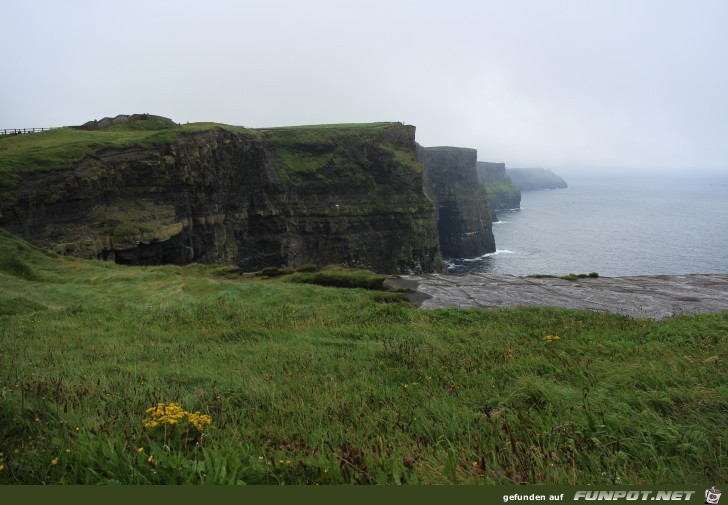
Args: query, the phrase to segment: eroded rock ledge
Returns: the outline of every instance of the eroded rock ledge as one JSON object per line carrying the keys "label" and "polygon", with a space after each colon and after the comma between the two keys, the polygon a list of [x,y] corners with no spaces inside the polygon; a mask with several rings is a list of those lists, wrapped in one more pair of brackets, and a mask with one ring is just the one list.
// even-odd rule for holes
{"label": "eroded rock ledge", "polygon": [[430,309],[454,307],[459,308],[502,308],[532,306],[547,306],[609,312],[636,318],[650,318],[659,319],[676,315],[695,313],[728,311],[728,274],[704,274],[664,276],[605,277],[581,279],[572,282],[556,278],[534,278],[495,274],[472,274],[461,276],[438,274],[404,276],[395,283],[416,289],[411,299],[420,304],[421,308]]}

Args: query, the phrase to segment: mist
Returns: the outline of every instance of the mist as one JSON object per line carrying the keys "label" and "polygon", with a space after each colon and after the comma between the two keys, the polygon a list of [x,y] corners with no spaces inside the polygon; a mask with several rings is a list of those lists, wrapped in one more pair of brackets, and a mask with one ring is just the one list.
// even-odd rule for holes
{"label": "mist", "polygon": [[720,174],[728,170],[728,100],[728,68],[723,61],[728,49],[728,3],[719,0],[677,1],[533,1],[489,2],[377,1],[362,3],[334,1],[170,1],[113,3],[85,1],[54,2],[1,0],[3,14],[0,24],[8,48],[4,52],[5,88],[0,97],[0,128],[44,127],[77,124],[107,116],[144,112],[166,116],[178,122],[213,121],[250,127],[382,121],[399,121],[417,126],[417,140],[424,145],[449,145],[478,148],[480,160],[506,163],[513,167],[548,167],[560,174],[663,174],[668,172]]}

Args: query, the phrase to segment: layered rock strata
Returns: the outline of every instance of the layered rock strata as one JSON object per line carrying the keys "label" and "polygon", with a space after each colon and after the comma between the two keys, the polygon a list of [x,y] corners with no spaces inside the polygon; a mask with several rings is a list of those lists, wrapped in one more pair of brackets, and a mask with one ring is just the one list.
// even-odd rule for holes
{"label": "layered rock strata", "polygon": [[491,212],[488,206],[486,190],[479,184],[476,169],[477,153],[475,149],[452,147],[420,147],[417,152],[425,173],[425,188],[437,207],[437,227],[442,255],[446,257],[461,258],[477,257],[495,250],[495,242],[493,237]]}
{"label": "layered rock strata", "polygon": [[149,147],[110,148],[89,154],[62,169],[22,172],[17,183],[0,189],[0,226],[31,242],[60,253],[136,265],[203,263],[230,263],[251,271],[267,266],[339,263],[352,266],[365,266],[381,272],[432,272],[438,249],[435,208],[423,189],[423,170],[416,160],[415,127],[395,123],[342,127],[319,127],[263,130],[258,131],[216,126],[188,129],[171,124],[174,139]]}

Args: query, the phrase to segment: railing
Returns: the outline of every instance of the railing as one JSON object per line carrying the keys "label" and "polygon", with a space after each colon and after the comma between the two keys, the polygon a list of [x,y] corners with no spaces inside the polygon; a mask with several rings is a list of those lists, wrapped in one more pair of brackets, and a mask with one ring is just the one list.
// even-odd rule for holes
{"label": "railing", "polygon": [[0,130],[0,136],[7,135],[17,135],[22,134],[39,132],[46,131],[53,129],[54,128],[17,128],[15,129],[4,129]]}

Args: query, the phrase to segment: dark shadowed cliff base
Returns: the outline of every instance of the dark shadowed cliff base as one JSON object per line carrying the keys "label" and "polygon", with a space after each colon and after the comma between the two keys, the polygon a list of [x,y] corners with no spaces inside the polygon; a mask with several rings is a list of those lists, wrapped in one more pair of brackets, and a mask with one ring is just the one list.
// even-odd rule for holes
{"label": "dark shadowed cliff base", "polygon": [[728,311],[728,274],[592,278],[569,281],[556,278],[537,278],[492,274],[473,274],[462,276],[433,274],[417,276],[405,276],[400,280],[391,281],[398,285],[416,290],[409,299],[426,309],[454,307],[461,308],[503,308],[533,306],[546,306],[608,312],[636,318],[650,318],[659,319],[676,315],[695,313]]}

